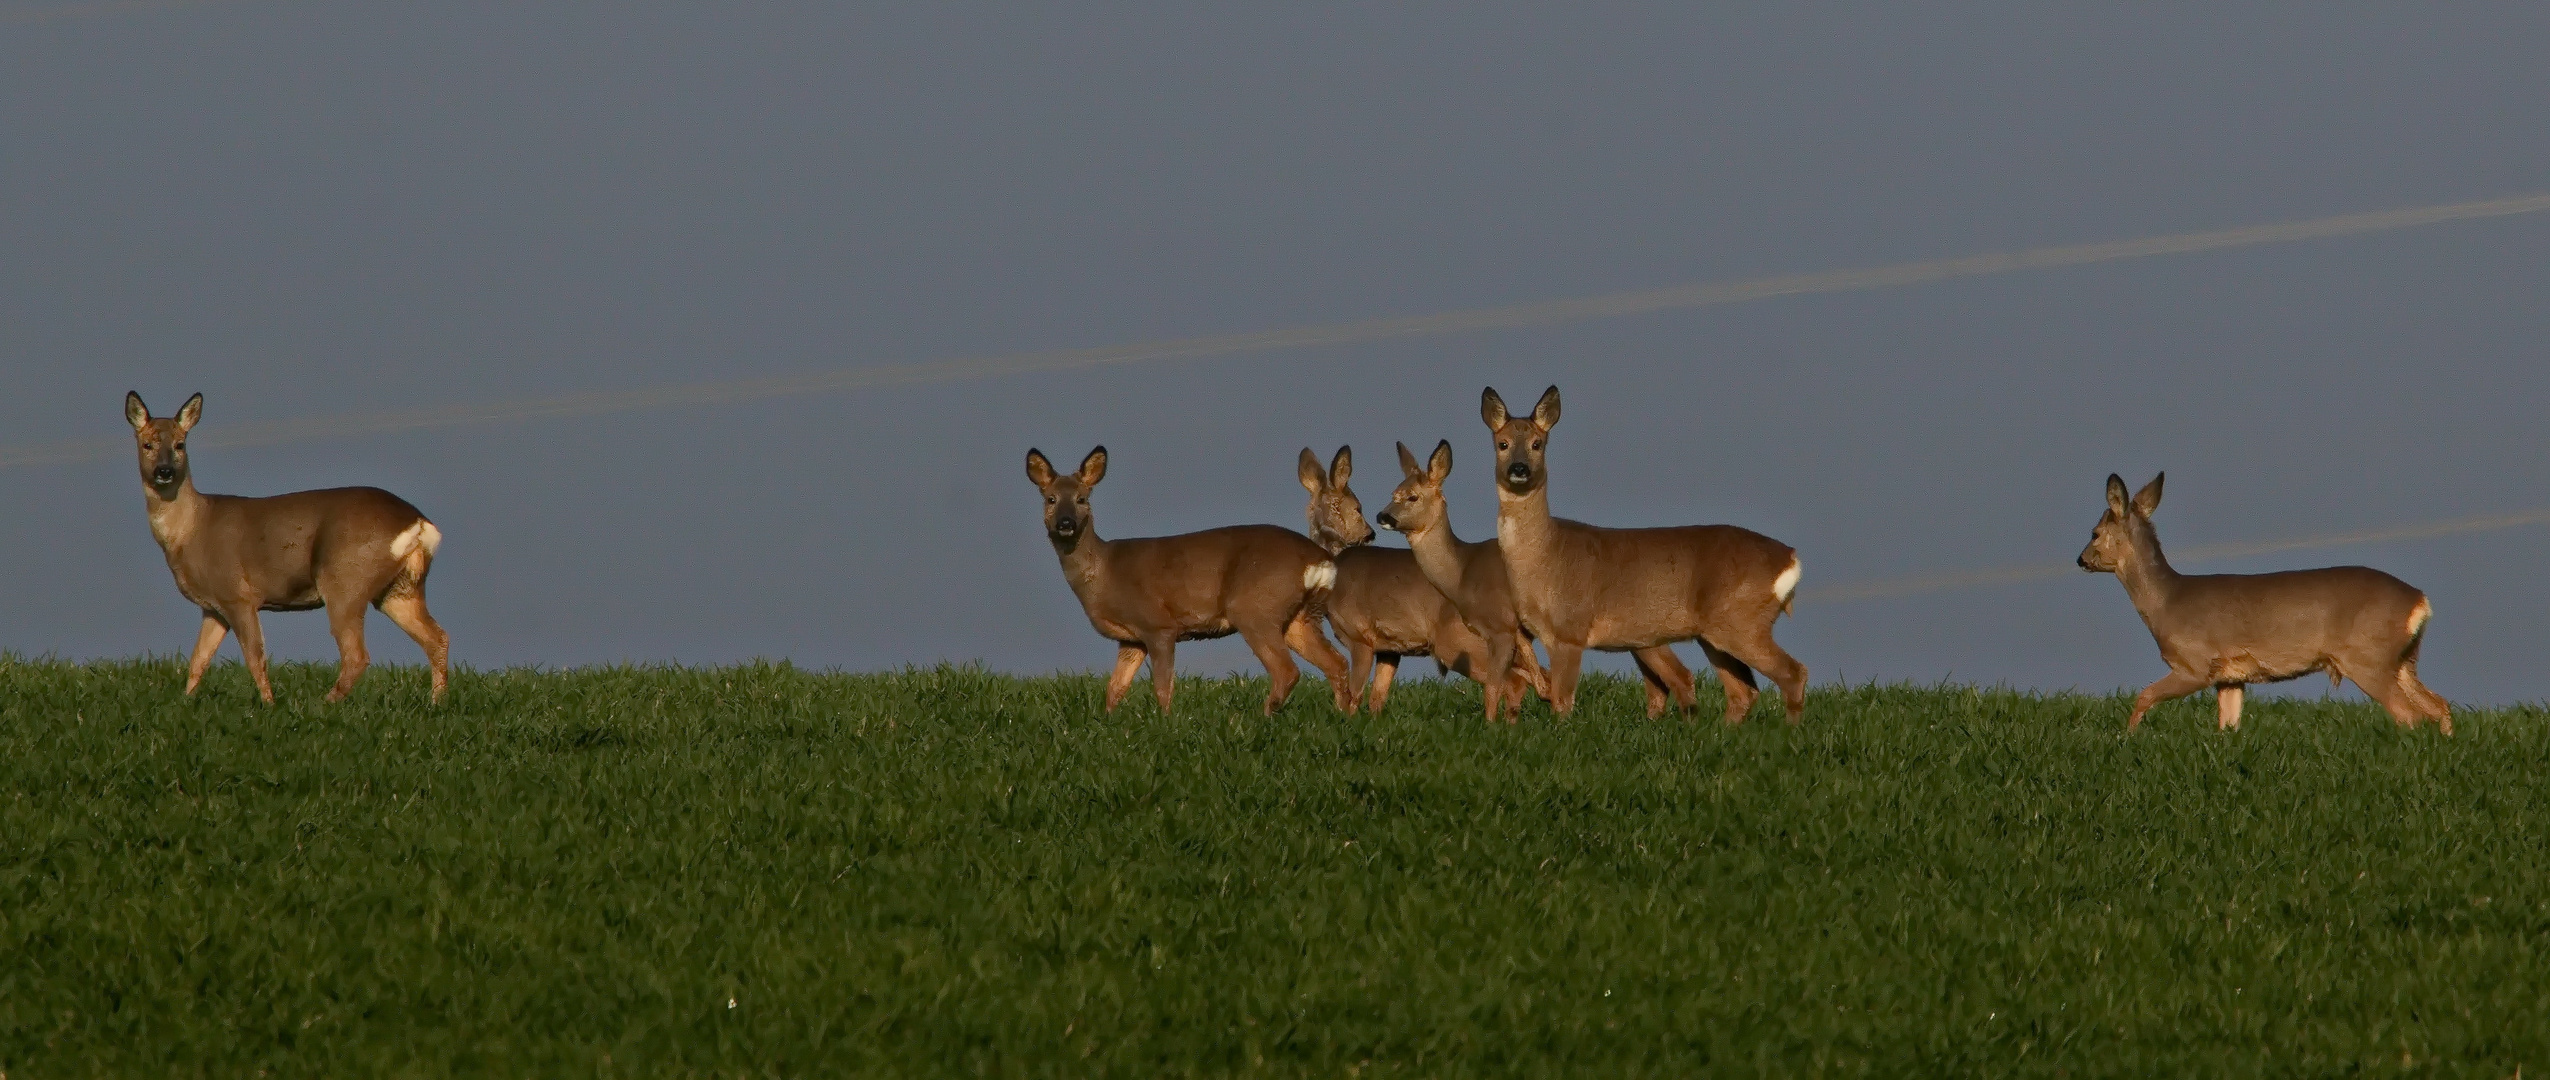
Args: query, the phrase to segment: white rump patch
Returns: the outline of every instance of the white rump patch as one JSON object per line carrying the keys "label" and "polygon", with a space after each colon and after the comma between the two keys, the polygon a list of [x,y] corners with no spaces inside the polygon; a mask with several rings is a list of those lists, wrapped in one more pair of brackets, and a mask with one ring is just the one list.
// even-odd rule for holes
{"label": "white rump patch", "polygon": [[1336,572],[1333,562],[1323,561],[1305,568],[1303,579],[1304,588],[1312,590],[1333,588]]}
{"label": "white rump patch", "polygon": [[2406,625],[2406,632],[2413,637],[2419,634],[2431,615],[2431,611],[2428,600],[2422,596],[2409,615]]}
{"label": "white rump patch", "polygon": [[1775,595],[1783,605],[1787,605],[1790,601],[1802,575],[1802,561],[1794,554],[1788,566],[1776,579],[1773,584]]}
{"label": "white rump patch", "polygon": [[417,522],[393,538],[389,549],[395,559],[405,560],[414,552],[421,548],[426,557],[430,558],[438,551],[441,538],[440,530],[429,521],[421,518]]}

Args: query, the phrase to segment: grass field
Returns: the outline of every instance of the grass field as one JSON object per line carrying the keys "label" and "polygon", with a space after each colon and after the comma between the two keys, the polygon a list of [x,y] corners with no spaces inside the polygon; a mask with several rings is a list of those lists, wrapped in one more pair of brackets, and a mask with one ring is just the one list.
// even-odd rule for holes
{"label": "grass field", "polygon": [[66,664],[0,659],[0,1063],[5,1076],[1225,1074],[1428,1075],[1535,1073],[2206,1075],[2550,1073],[2550,716],[2537,709],[2464,712],[2455,739],[2397,731],[2372,706],[2252,700],[2245,731],[2217,735],[2207,699],[2175,703],[2127,738],[2121,699],[1936,687],[1817,687],[1804,725],[1648,722],[1633,684],[1597,681],[1575,721],[1486,728],[1465,687],[1407,684],[1383,719],[1340,717],[1313,682],[1275,719],[1254,716],[1262,682],[1190,679],[1168,721],[1144,700],[1103,716],[1096,678],[1019,679],[955,667],[870,677],[766,667],[464,673],[447,708],[425,708],[420,671],[377,667],[349,706],[320,706],[332,667],[281,668],[278,708],[258,708],[235,663],[188,702],[176,662]]}

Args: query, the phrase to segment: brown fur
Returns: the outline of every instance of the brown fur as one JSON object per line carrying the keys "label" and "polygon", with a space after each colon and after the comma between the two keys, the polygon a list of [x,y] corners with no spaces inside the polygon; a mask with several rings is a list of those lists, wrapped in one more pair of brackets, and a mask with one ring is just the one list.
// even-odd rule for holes
{"label": "brown fur", "polygon": [[[1491,662],[1489,642],[1467,625],[1452,600],[1430,583],[1410,551],[1369,547],[1373,532],[1350,485],[1352,466],[1351,448],[1341,447],[1328,468],[1322,471],[1314,454],[1305,447],[1299,461],[1299,479],[1311,496],[1306,511],[1312,539],[1333,553],[1338,569],[1337,584],[1327,603],[1327,619],[1351,657],[1349,680],[1370,712],[1378,715],[1385,707],[1398,665],[1404,656],[1433,656],[1442,670],[1457,672],[1484,685],[1493,709],[1501,680],[1488,680],[1486,673],[1510,667],[1537,689],[1547,685],[1527,646],[1502,665]],[[1519,714],[1521,700],[1518,692],[1507,699],[1508,712]]]}
{"label": "brown fur", "polygon": [[2323,670],[2334,680],[2350,677],[2403,727],[2431,717],[2445,736],[2453,732],[2449,704],[2416,678],[2416,663],[2428,608],[2424,594],[2389,574],[2366,567],[2351,566],[2251,575],[2180,575],[2164,558],[2151,518],[2161,498],[2163,479],[2159,475],[2129,501],[2122,477],[2110,475],[2107,486],[2108,507],[2078,561],[2085,571],[2116,573],[2172,671],[2138,694],[2126,726],[2133,731],[2152,706],[2211,686],[2218,689],[2219,727],[2237,728],[2247,683],[2284,681]]}
{"label": "brown fur", "polygon": [[1094,448],[1074,474],[1058,474],[1040,451],[1029,450],[1026,473],[1045,499],[1045,527],[1070,585],[1097,632],[1120,645],[1105,704],[1111,712],[1129,688],[1142,661],[1150,660],[1156,697],[1164,714],[1170,712],[1174,689],[1174,654],[1176,642],[1239,634],[1270,673],[1271,689],[1263,709],[1270,715],[1287,699],[1300,675],[1287,649],[1309,659],[1330,681],[1340,710],[1353,708],[1345,661],[1316,627],[1316,603],[1329,589],[1309,583],[1305,572],[1331,565],[1327,554],[1300,534],[1271,525],[1235,526],[1173,536],[1105,541],[1096,535],[1088,492],[1105,476],[1106,448]]}
{"label": "brown fur", "polygon": [[1512,417],[1492,387],[1482,394],[1482,418],[1495,437],[1500,540],[1523,626],[1549,649],[1553,704],[1561,714],[1571,712],[1584,649],[1635,651],[1669,646],[1674,641],[1697,640],[1721,679],[1727,697],[1726,722],[1740,723],[1758,696],[1752,677],[1757,669],[1779,686],[1790,722],[1802,714],[1808,670],[1775,643],[1772,625],[1790,600],[1774,584],[1798,566],[1794,548],[1747,529],[1722,525],[1640,529],[1602,528],[1552,516],[1547,502],[1546,441],[1560,414],[1560,395],[1553,385],[1528,416]]}
{"label": "brown fur", "polygon": [[138,394],[127,394],[126,415],[134,434],[149,521],[182,595],[204,612],[184,692],[194,694],[225,633],[237,633],[243,657],[264,702],[273,702],[259,612],[326,608],[341,657],[340,674],[327,700],[343,700],[369,665],[363,630],[365,604],[377,606],[424,648],[431,669],[432,699],[440,703],[447,688],[448,637],[425,608],[424,587],[433,552],[421,544],[401,553],[393,551],[401,536],[427,520],[415,507],[387,491],[366,487],[313,490],[261,498],[199,494],[193,483],[185,438],[201,415],[202,395],[196,394],[171,418],[152,418]]}

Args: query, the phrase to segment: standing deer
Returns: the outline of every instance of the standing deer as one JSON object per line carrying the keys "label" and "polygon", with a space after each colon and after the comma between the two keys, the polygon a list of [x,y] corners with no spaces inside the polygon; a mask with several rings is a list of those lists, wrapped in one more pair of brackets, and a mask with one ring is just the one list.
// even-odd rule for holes
{"label": "standing deer", "polygon": [[[1603,528],[1552,516],[1547,502],[1546,439],[1560,416],[1560,391],[1552,385],[1527,416],[1513,417],[1492,387],[1482,393],[1482,416],[1496,443],[1499,538],[1523,626],[1550,650],[1550,674],[1556,711],[1571,713],[1584,649],[1639,651],[1695,638],[1720,675],[1726,696],[1725,722],[1740,723],[1758,697],[1752,674],[1758,669],[1780,687],[1789,721],[1799,721],[1808,671],[1774,641],[1773,623],[1790,605],[1802,566],[1793,548],[1750,530],[1724,525],[1631,529]],[[1677,704],[1697,706],[1690,681],[1651,670],[1646,674],[1671,686]]]}
{"label": "standing deer", "polygon": [[[1396,447],[1404,478],[1377,519],[1382,526],[1405,534],[1416,561],[1427,581],[1454,604],[1461,620],[1486,641],[1491,671],[1499,658],[1511,654],[1515,667],[1545,699],[1551,694],[1520,623],[1499,542],[1495,539],[1474,543],[1461,541],[1450,527],[1442,486],[1452,467],[1452,450],[1445,440],[1434,451],[1429,464],[1421,466],[1403,443]],[[1675,686],[1689,694],[1691,674],[1667,646],[1655,646],[1634,653],[1646,678],[1649,717],[1660,715]],[[1488,720],[1495,720],[1498,687],[1489,683]],[[1519,700],[1521,686],[1510,682],[1507,691]]]}
{"label": "standing deer", "polygon": [[2124,480],[2111,473],[2106,486],[2107,508],[2077,562],[2086,571],[2116,574],[2172,671],[2137,694],[2126,728],[2135,731],[2150,708],[2211,686],[2217,689],[2218,729],[2237,729],[2248,683],[2285,681],[2324,669],[2334,686],[2350,678],[2405,728],[2431,717],[2447,737],[2453,730],[2449,703],[2418,680],[2416,667],[2430,608],[2426,595],[2387,573],[2358,565],[2252,575],[2180,575],[2163,556],[2151,518],[2161,499],[2164,473],[2157,476],[2129,501]]}
{"label": "standing deer", "polygon": [[[1479,681],[1486,689],[1492,720],[1500,689],[1516,675],[1546,695],[1546,680],[1528,646],[1493,661],[1490,641],[1469,625],[1453,599],[1429,580],[1411,551],[1368,546],[1374,534],[1351,487],[1351,448],[1341,446],[1325,471],[1310,448],[1302,449],[1298,464],[1299,481],[1311,495],[1306,510],[1311,539],[1329,552],[1337,567],[1336,584],[1326,603],[1328,619],[1351,657],[1349,680],[1372,714],[1383,712],[1401,657],[1431,655],[1441,668]],[[1505,699],[1509,714],[1519,714],[1522,699],[1518,688]],[[1490,673],[1510,670],[1508,678],[1489,678]]]}
{"label": "standing deer", "polygon": [[124,411],[134,433],[150,528],[163,551],[179,591],[204,613],[184,692],[194,694],[226,632],[236,632],[245,663],[264,702],[273,703],[259,613],[325,608],[341,657],[339,676],[326,700],[343,701],[369,664],[363,634],[366,603],[377,607],[421,645],[430,663],[432,701],[441,702],[447,685],[448,636],[427,611],[423,586],[442,535],[415,507],[387,491],[366,487],[313,490],[261,498],[199,494],[193,482],[185,439],[200,418],[204,398],[196,393],[170,418],[153,418],[138,393],[128,393]]}
{"label": "standing deer", "polygon": [[1044,523],[1067,580],[1097,632],[1121,645],[1104,702],[1111,712],[1127,691],[1147,655],[1162,714],[1170,712],[1174,688],[1174,652],[1177,641],[1240,635],[1268,671],[1271,685],[1263,710],[1270,715],[1282,705],[1300,677],[1287,648],[1309,660],[1329,679],[1340,711],[1351,711],[1354,700],[1344,660],[1316,627],[1318,605],[1336,581],[1337,569],[1325,552],[1296,532],[1270,525],[1233,526],[1172,536],[1105,541],[1096,534],[1088,493],[1105,475],[1108,454],[1103,446],[1093,449],[1074,474],[1058,474],[1040,450],[1028,451],[1025,471],[1044,498]]}

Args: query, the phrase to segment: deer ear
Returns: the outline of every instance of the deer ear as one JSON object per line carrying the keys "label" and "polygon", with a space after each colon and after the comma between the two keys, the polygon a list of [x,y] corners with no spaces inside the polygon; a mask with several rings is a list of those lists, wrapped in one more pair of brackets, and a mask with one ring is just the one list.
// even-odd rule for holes
{"label": "deer ear", "polygon": [[2158,473],[2134,498],[2133,504],[2136,511],[2146,518],[2150,517],[2161,501],[2165,473]]}
{"label": "deer ear", "polygon": [[1039,450],[1031,448],[1027,453],[1025,461],[1026,473],[1031,482],[1040,488],[1049,486],[1057,475],[1049,460]]}
{"label": "deer ear", "polygon": [[1452,467],[1452,449],[1448,440],[1440,440],[1430,458],[1426,475],[1430,481],[1439,484],[1447,477]]}
{"label": "deer ear", "polygon": [[1404,443],[1396,443],[1399,462],[1405,476],[1413,478],[1424,475],[1424,469]]}
{"label": "deer ear", "polygon": [[1509,413],[1505,404],[1493,388],[1484,388],[1481,405],[1482,419],[1491,430],[1500,430],[1509,421]]}
{"label": "deer ear", "polygon": [[2126,513],[2128,502],[2128,489],[2120,475],[2111,474],[2106,483],[2106,499],[2110,513],[2120,518]]}
{"label": "deer ear", "polygon": [[124,404],[124,413],[129,425],[137,431],[144,427],[150,419],[147,407],[137,392],[128,391]]}
{"label": "deer ear", "polygon": [[1329,483],[1332,489],[1342,490],[1348,486],[1353,470],[1353,466],[1350,446],[1341,446],[1331,462],[1329,473]]}
{"label": "deer ear", "polygon": [[1324,492],[1325,474],[1313,450],[1306,447],[1301,450],[1297,463],[1297,476],[1302,486],[1311,494],[1315,496]]}
{"label": "deer ear", "polygon": [[1080,465],[1077,474],[1077,478],[1084,489],[1094,486],[1103,479],[1107,466],[1107,452],[1105,446],[1101,445],[1093,449]]}
{"label": "deer ear", "polygon": [[1543,394],[1534,408],[1533,417],[1535,425],[1545,432],[1554,427],[1560,417],[1560,393],[1556,386],[1552,384]]}
{"label": "deer ear", "polygon": [[199,392],[190,397],[175,415],[175,419],[181,431],[190,430],[200,419],[203,403],[203,395]]}

